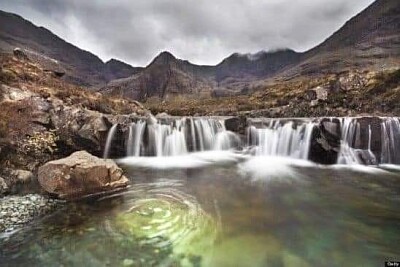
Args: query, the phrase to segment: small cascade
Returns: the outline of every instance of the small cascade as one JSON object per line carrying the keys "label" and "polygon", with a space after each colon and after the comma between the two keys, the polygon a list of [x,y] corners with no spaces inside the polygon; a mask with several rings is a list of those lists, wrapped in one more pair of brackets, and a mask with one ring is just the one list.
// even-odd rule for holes
{"label": "small cascade", "polygon": [[337,163],[340,164],[352,165],[355,164],[377,164],[377,159],[375,155],[372,151],[371,146],[372,132],[370,124],[365,127],[364,132],[368,138],[367,143],[367,147],[363,149],[361,137],[363,134],[360,123],[356,118],[342,118],[341,125],[341,145]]}
{"label": "small cascade", "polygon": [[292,121],[283,122],[279,120],[271,120],[265,128],[257,128],[251,125],[248,130],[248,141],[250,146],[255,146],[255,155],[280,156],[284,156],[303,159],[308,159],[308,154],[309,154],[312,131],[315,125],[315,122],[306,122],[296,123]]}
{"label": "small cascade", "polygon": [[111,145],[114,138],[114,136],[116,132],[118,124],[114,124],[110,129],[107,137],[105,146],[104,151],[103,158],[107,158],[109,157]]}
{"label": "small cascade", "polygon": [[143,145],[142,143],[143,135],[146,124],[146,122],[142,120],[139,121],[131,124],[129,128],[129,131],[127,145],[127,155],[130,156],[140,156],[140,152]]}
{"label": "small cascade", "polygon": [[400,123],[399,118],[387,118],[381,122],[381,141],[382,145],[381,154],[381,163],[394,164],[400,164]]}
{"label": "small cascade", "polygon": [[[240,138],[235,133],[226,130],[223,120],[208,118],[183,118],[171,119],[167,121],[163,120],[141,120],[131,123],[127,130],[126,149],[127,156],[158,156],[156,157],[184,155],[190,152],[212,150],[227,150],[239,147],[241,142]],[[110,130],[105,153],[105,157],[109,155],[111,143],[115,130],[115,124]]]}

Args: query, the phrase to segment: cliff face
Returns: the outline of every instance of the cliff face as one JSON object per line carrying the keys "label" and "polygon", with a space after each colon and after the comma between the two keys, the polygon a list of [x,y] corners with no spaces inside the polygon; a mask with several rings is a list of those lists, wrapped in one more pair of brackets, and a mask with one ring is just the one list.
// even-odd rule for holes
{"label": "cliff face", "polygon": [[38,62],[45,68],[53,69],[56,68],[61,71],[65,72],[65,79],[79,85],[91,86],[104,84],[111,80],[123,77],[127,77],[137,72],[137,70],[129,65],[115,60],[111,60],[106,64],[95,55],[87,51],[81,49],[63,40],[45,28],[37,26],[17,15],[5,12],[0,10],[0,52],[11,52],[14,48],[19,47],[33,60]]}

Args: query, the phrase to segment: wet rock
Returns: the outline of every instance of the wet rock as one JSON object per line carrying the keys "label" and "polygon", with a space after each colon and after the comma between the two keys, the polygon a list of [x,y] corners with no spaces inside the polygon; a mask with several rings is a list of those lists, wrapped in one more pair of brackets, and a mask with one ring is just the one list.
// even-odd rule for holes
{"label": "wet rock", "polygon": [[40,184],[45,191],[60,198],[69,199],[78,199],[92,194],[103,193],[126,187],[130,181],[123,175],[122,169],[117,166],[112,160],[101,159],[92,155],[85,151],[78,151],[66,158],[49,162],[39,168],[38,175],[38,179]]}
{"label": "wet rock", "polygon": [[338,154],[340,150],[341,135],[340,130],[340,121],[337,119],[331,120],[326,118],[321,120],[319,126],[314,128],[312,133],[310,151],[309,155],[309,159],[314,162],[322,164],[335,164],[338,158]]}
{"label": "wet rock", "polygon": [[239,116],[241,117],[234,117],[226,119],[224,122],[226,129],[233,132],[241,134],[245,134],[246,128],[246,123],[247,125],[246,118],[243,116]]}
{"label": "wet rock", "polygon": [[123,266],[133,266],[135,262],[131,259],[124,259],[122,263]]}

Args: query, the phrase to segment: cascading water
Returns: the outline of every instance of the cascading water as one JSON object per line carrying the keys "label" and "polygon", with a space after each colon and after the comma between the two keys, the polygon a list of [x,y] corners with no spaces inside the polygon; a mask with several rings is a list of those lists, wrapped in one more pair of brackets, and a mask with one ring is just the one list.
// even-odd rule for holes
{"label": "cascading water", "polygon": [[143,144],[142,143],[142,139],[146,123],[146,122],[141,120],[139,121],[131,124],[129,128],[129,132],[127,144],[127,155],[130,156],[139,156],[140,154],[141,148]]}
{"label": "cascading water", "polygon": [[399,118],[387,118],[381,122],[381,141],[382,145],[381,152],[381,163],[386,163],[391,164],[400,163],[400,123]]}
{"label": "cascading water", "polygon": [[[400,164],[400,122],[398,118],[382,118],[372,117],[315,119],[311,120],[289,119],[254,119],[247,128],[247,143],[243,143],[239,135],[226,129],[224,120],[216,118],[170,118],[157,120],[153,117],[146,120],[142,119],[132,123],[126,128],[120,127],[126,138],[125,143],[127,156],[155,156],[159,157],[184,155],[190,152],[196,152],[214,150],[227,150],[243,148],[248,149],[256,156],[276,156],[303,159],[315,158],[315,153],[325,153],[312,150],[312,143],[318,143],[318,131],[323,135],[324,124],[336,127],[337,132],[333,133],[336,145],[337,160],[335,156],[330,164],[334,163],[350,165],[359,164],[375,165],[380,164]],[[118,125],[113,125],[110,130],[105,144],[104,157],[110,157]],[[317,130],[316,135],[313,134],[314,129]]]}
{"label": "cascading water", "polygon": [[112,142],[114,138],[115,133],[117,129],[118,124],[114,124],[110,129],[107,137],[105,146],[104,151],[103,157],[106,158],[108,158],[110,154],[110,150]]}
{"label": "cascading water", "polygon": [[[235,133],[226,130],[223,120],[208,118],[179,118],[166,122],[154,120],[141,120],[134,122],[127,128],[126,151],[127,156],[155,156],[159,157],[166,156],[174,156],[183,155],[193,151],[220,150],[227,150],[239,147],[241,142],[239,137]],[[105,148],[104,157],[108,157],[110,154],[111,144],[116,131],[116,124],[109,131]]]}
{"label": "cascading water", "polygon": [[313,122],[302,122],[296,125],[293,121],[283,122],[279,120],[271,120],[265,128],[257,128],[251,125],[248,130],[248,139],[249,145],[255,146],[255,155],[280,156],[284,156],[303,159],[308,159],[312,130],[316,124]]}

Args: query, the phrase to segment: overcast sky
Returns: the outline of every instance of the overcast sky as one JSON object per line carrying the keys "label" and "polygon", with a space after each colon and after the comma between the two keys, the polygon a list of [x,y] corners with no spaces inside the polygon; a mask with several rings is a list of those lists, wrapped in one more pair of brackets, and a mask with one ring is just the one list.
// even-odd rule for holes
{"label": "overcast sky", "polygon": [[279,48],[291,48],[297,51],[305,51],[320,43],[341,27],[347,20],[367,7],[374,0],[225,0],[60,0],[1,0],[0,9],[18,14],[38,25],[46,27],[62,38],[83,49],[90,51],[106,61],[111,58],[117,58],[133,65],[140,66],[146,65],[160,52],[164,50],[169,51],[179,58],[186,59],[197,64],[217,64],[224,58],[235,52],[248,53]]}

